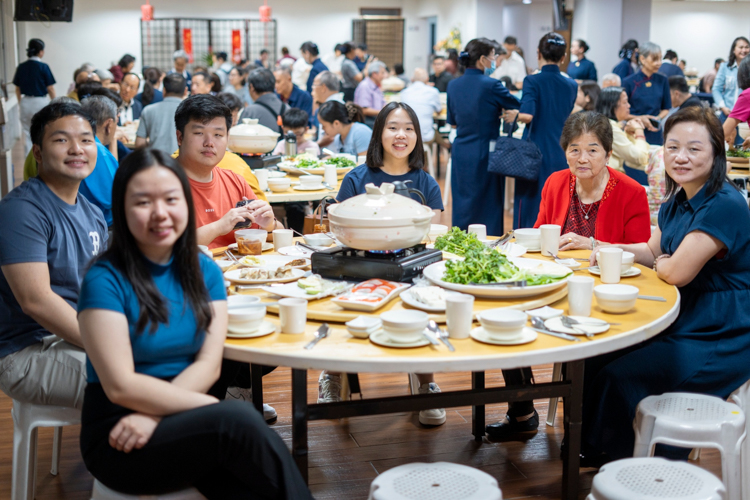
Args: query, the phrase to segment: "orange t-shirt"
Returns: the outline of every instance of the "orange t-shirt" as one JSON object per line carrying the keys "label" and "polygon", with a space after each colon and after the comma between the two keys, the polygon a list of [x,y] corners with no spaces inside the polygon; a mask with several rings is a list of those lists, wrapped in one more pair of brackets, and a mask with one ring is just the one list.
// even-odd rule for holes
{"label": "orange t-shirt", "polygon": [[[257,199],[255,195],[245,179],[231,171],[216,167],[212,171],[213,176],[211,182],[202,183],[189,178],[196,215],[196,226],[200,227],[219,220],[240,201],[245,197],[251,200]],[[209,248],[215,248],[229,245],[235,242],[234,230],[226,234],[218,237],[209,244]],[[259,228],[258,224],[253,224],[251,228]]]}

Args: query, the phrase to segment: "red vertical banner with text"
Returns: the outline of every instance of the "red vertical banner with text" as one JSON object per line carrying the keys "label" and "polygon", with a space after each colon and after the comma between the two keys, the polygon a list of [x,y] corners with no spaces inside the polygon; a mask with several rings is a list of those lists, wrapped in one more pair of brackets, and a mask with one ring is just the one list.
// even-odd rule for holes
{"label": "red vertical banner with text", "polygon": [[232,60],[236,66],[241,62],[241,30],[232,30]]}
{"label": "red vertical banner with text", "polygon": [[188,62],[192,64],[194,61],[193,51],[192,36],[192,29],[185,28],[183,31],[183,47],[184,51],[188,54],[189,60]]}

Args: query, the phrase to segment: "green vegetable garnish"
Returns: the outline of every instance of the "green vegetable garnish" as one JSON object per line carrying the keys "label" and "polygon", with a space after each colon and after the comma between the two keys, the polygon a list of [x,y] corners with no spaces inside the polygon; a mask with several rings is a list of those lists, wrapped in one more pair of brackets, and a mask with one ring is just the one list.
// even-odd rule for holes
{"label": "green vegetable garnish", "polygon": [[304,159],[297,160],[296,167],[299,168],[316,168],[320,167],[320,162],[319,160],[302,158]]}
{"label": "green vegetable garnish", "polygon": [[726,151],[726,155],[727,157],[731,157],[750,158],[750,150],[746,149],[738,148],[736,149],[730,149]]}
{"label": "green vegetable garnish", "polygon": [[542,285],[557,282],[565,277],[535,274],[527,270],[520,269],[501,253],[488,247],[478,240],[475,234],[468,234],[456,227],[446,234],[436,238],[435,249],[444,250],[464,257],[464,261],[450,260],[446,263],[446,268],[443,280],[447,282],[459,284],[479,283],[483,284],[507,281],[526,280],[528,286]]}
{"label": "green vegetable garnish", "polygon": [[324,162],[327,164],[331,164],[336,165],[337,168],[344,168],[357,166],[355,162],[345,157],[331,157]]}

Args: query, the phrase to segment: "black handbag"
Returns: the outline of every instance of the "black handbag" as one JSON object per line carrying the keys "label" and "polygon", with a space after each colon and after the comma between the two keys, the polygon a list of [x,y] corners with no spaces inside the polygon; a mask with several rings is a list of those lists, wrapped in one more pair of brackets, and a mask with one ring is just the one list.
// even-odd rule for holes
{"label": "black handbag", "polygon": [[494,174],[529,181],[538,181],[543,155],[539,149],[533,142],[512,137],[512,132],[515,128],[517,116],[509,130],[508,136],[500,136],[496,142],[495,150],[489,154],[488,171]]}

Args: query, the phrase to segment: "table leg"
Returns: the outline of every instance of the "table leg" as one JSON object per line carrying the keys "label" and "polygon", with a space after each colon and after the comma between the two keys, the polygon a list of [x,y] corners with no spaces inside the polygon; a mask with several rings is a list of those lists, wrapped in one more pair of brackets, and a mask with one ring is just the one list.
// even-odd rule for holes
{"label": "table leg", "polygon": [[564,381],[571,383],[571,396],[564,398],[564,428],[567,451],[563,456],[562,498],[569,500],[578,499],[580,456],[581,442],[583,386],[584,360],[567,362],[564,371]]}
{"label": "table leg", "polygon": [[292,451],[293,457],[305,481],[308,482],[308,438],[307,431],[308,417],[307,394],[307,370],[292,369]]}
{"label": "table leg", "polygon": [[[476,441],[482,442],[485,434],[485,405],[477,406],[472,406],[472,432]],[[485,387],[485,372],[472,372],[472,391],[482,391]]]}
{"label": "table leg", "polygon": [[263,383],[262,379],[263,373],[263,365],[251,364],[251,376],[252,398],[252,402],[256,409],[262,414],[263,412]]}

